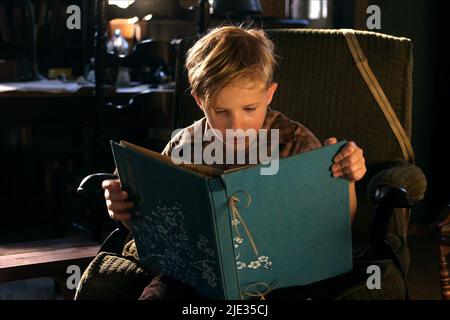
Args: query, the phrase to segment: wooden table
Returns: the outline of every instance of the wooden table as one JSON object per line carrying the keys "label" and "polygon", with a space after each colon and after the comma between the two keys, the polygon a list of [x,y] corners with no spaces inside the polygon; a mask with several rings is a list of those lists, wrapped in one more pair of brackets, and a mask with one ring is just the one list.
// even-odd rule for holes
{"label": "wooden table", "polygon": [[[31,127],[42,126],[65,123],[83,123],[88,124],[92,122],[96,113],[94,90],[93,88],[83,88],[74,93],[66,92],[55,93],[43,92],[33,92],[11,91],[0,93],[0,127]],[[106,93],[107,99],[116,103],[122,103],[128,101],[133,95],[129,93],[123,94],[116,93],[114,89],[109,89]]]}
{"label": "wooden table", "polygon": [[0,282],[10,281],[48,276],[51,277],[65,275],[67,271],[67,267],[71,265],[78,265],[81,271],[85,269],[98,252],[100,245],[87,239],[72,237],[65,238],[9,244],[0,246]]}

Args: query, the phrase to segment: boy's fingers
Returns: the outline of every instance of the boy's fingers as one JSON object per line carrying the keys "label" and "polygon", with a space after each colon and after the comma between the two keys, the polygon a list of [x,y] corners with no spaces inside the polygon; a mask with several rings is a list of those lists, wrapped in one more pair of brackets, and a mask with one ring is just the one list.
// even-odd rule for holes
{"label": "boy's fingers", "polygon": [[121,221],[126,220],[130,220],[131,218],[131,214],[127,211],[121,211],[117,212],[109,211],[110,216],[113,220],[117,220]]}
{"label": "boy's fingers", "polygon": [[108,210],[120,212],[121,211],[127,210],[133,208],[134,205],[133,202],[129,201],[117,202],[113,202],[110,200],[108,200],[106,201]]}
{"label": "boy's fingers", "polygon": [[106,200],[119,201],[124,201],[128,199],[128,195],[126,191],[110,191],[109,189],[105,189],[104,196]]}
{"label": "boy's fingers", "polygon": [[366,172],[366,168],[364,167],[363,167],[358,170],[355,171],[350,174],[344,175],[340,177],[343,178],[347,180],[354,181],[358,181],[361,179],[362,179]]}
{"label": "boy's fingers", "polygon": [[351,154],[357,150],[355,149],[359,149],[353,141],[348,141],[350,142],[347,142],[340,152],[334,157],[334,162],[337,163],[341,161],[345,158]]}
{"label": "boy's fingers", "polygon": [[105,189],[110,189],[112,190],[117,189],[121,189],[120,182],[120,180],[118,179],[107,179],[109,180],[104,180],[102,183],[102,188]]}
{"label": "boy's fingers", "polygon": [[342,175],[349,174],[352,172],[353,172],[360,169],[360,168],[365,167],[364,163],[360,162],[360,163],[355,164],[351,166],[346,167],[342,167],[336,170],[331,170],[335,173],[341,173]]}
{"label": "boy's fingers", "polygon": [[337,139],[335,137],[331,137],[331,138],[326,139],[323,144],[326,146],[329,145],[335,144],[337,143]]}
{"label": "boy's fingers", "polygon": [[364,167],[361,165],[357,165],[359,166],[346,167],[341,170],[341,171],[343,174],[344,175],[352,174],[362,169]]}
{"label": "boy's fingers", "polygon": [[360,164],[360,165],[352,167],[348,167],[333,171],[333,173],[332,173],[334,177],[340,177],[353,174],[363,169],[365,170],[365,166],[364,164]]}
{"label": "boy's fingers", "polygon": [[349,156],[345,158],[338,163],[336,163],[332,166],[332,170],[335,169],[340,169],[348,167],[356,166],[362,163],[365,163],[365,160],[363,156],[362,158],[362,154],[359,149]]}

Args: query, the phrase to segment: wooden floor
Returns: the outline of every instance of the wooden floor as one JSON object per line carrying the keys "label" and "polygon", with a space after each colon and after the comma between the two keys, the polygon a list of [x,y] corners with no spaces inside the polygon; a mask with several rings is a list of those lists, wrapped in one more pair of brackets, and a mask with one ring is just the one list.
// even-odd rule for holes
{"label": "wooden floor", "polygon": [[62,295],[56,292],[54,282],[52,278],[34,278],[36,279],[31,279],[1,283],[0,284],[0,300],[61,300],[63,299]]}

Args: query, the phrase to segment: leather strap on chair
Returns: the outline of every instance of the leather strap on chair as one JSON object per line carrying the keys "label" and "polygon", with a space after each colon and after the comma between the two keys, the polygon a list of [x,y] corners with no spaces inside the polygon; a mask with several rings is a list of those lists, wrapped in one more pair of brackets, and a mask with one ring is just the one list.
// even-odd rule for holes
{"label": "leather strap on chair", "polygon": [[414,153],[409,139],[382,88],[376,77],[372,71],[356,37],[354,30],[350,29],[341,29],[357,67],[370,90],[386,118],[401,147],[404,158],[408,161],[414,163]]}

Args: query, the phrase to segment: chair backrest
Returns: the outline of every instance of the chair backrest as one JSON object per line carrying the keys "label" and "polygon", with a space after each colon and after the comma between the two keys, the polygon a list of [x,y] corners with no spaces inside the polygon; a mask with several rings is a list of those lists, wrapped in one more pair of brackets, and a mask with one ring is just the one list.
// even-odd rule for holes
{"label": "chair backrest", "polygon": [[[318,136],[321,141],[328,137],[335,136],[339,139],[355,140],[364,150],[368,166],[379,165],[391,160],[402,159],[401,149],[381,110],[366,85],[353,60],[341,30],[290,29],[279,29],[267,31],[275,44],[278,63],[274,80],[280,84],[272,103],[273,108],[284,113],[289,117],[302,123]],[[358,39],[372,69],[384,90],[408,136],[411,135],[412,80],[412,60],[410,40],[372,32],[356,31]],[[187,49],[194,43],[195,39],[188,39],[181,41],[178,50],[178,58],[176,74],[175,111],[175,126],[179,128],[184,127],[201,118],[202,114],[190,94],[189,86],[183,66]]]}
{"label": "chair backrest", "polygon": [[[357,219],[354,224],[354,233],[367,234],[367,230],[370,225],[372,206],[366,198],[365,188],[370,177],[387,163],[394,160],[403,159],[401,148],[393,132],[358,70],[355,64],[341,30],[288,29],[266,30],[275,44],[278,63],[274,77],[279,86],[271,106],[307,127],[321,140],[334,136],[338,139],[354,140],[363,150],[368,171],[365,178],[357,185],[358,203]],[[396,37],[367,31],[355,31],[356,35],[372,69],[383,89],[409,138],[411,137],[412,109],[412,45],[409,39]],[[185,39],[179,44],[178,51],[174,113],[175,127],[181,128],[191,124],[203,116],[191,95],[184,66],[186,50],[191,47],[196,39]]]}

